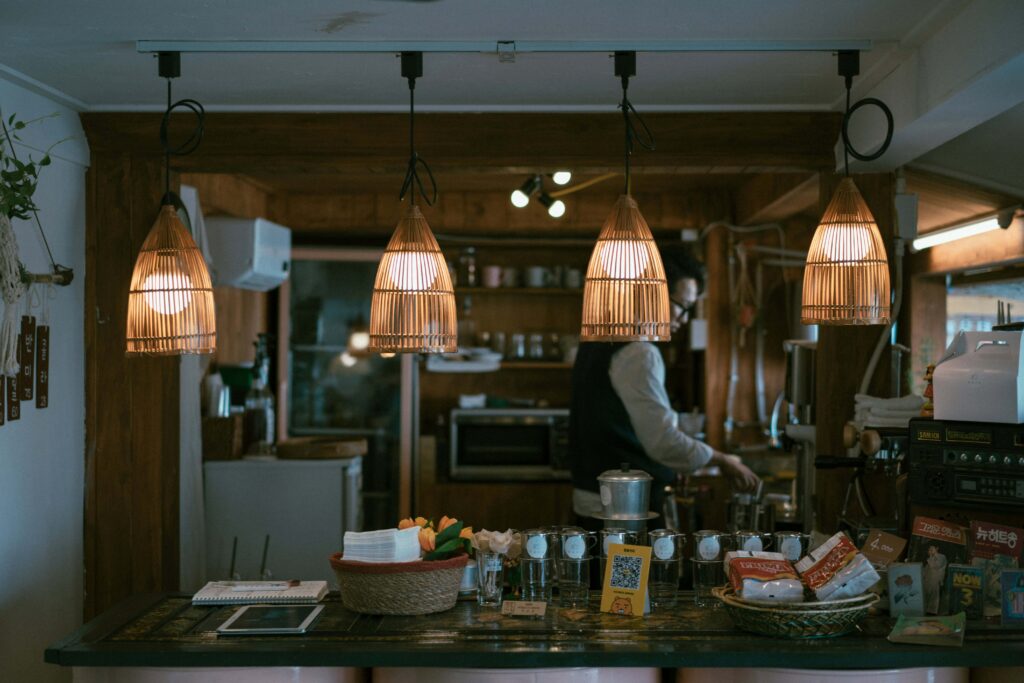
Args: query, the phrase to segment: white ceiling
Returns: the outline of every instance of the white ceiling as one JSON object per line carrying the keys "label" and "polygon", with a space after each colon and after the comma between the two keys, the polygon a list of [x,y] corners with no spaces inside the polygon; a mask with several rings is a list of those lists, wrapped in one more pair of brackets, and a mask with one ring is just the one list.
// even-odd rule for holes
{"label": "white ceiling", "polygon": [[[137,40],[414,41],[741,41],[871,41],[872,49],[861,54],[861,75],[855,80],[854,97],[879,96],[891,105],[897,122],[893,148],[875,164],[853,163],[853,170],[880,170],[916,161],[938,171],[1024,195],[1018,161],[1024,157],[1024,47],[1010,28],[1024,26],[1024,3],[1019,0],[616,0],[249,0],[245,3],[216,0],[3,0],[0,4],[0,76],[45,93],[79,110],[160,110],[166,94],[152,55],[137,53]],[[392,111],[406,108],[408,94],[394,54],[182,54],[182,77],[175,82],[175,96],[197,98],[210,110],[285,111]],[[641,51],[629,94],[639,110],[841,110],[844,88],[832,54],[824,52],[711,52],[659,53]],[[513,63],[499,63],[496,54],[424,54],[424,76],[417,86],[417,105],[424,111],[613,111],[621,92],[607,53],[519,53]],[[868,150],[880,143],[881,116],[863,113],[850,126],[857,146]]]}
{"label": "white ceiling", "polygon": [[[165,95],[152,56],[136,53],[136,40],[342,40],[346,41],[417,40],[742,41],[873,40],[875,48],[862,55],[863,87],[901,45],[921,39],[963,8],[968,0],[771,0],[648,0],[642,3],[619,0],[363,0],[341,3],[336,0],[219,2],[215,0],[142,1],[138,0],[4,0],[0,16],[0,63],[57,90],[89,109],[159,108]],[[391,54],[183,54],[183,72],[175,92],[199,99],[210,109],[389,109],[404,106],[408,95]],[[827,53],[641,53],[630,96],[640,108],[827,109],[836,107],[843,92],[833,56]],[[545,110],[613,108],[619,92],[607,54],[532,54],[519,54],[513,64],[500,64],[494,54],[425,55],[425,74],[417,90],[417,100],[427,108],[463,110]]]}

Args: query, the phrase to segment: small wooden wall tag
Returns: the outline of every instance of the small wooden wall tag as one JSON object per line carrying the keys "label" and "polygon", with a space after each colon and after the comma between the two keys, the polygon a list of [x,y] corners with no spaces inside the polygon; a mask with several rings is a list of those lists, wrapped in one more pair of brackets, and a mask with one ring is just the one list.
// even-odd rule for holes
{"label": "small wooden wall tag", "polygon": [[43,409],[48,407],[48,400],[50,333],[49,325],[41,325],[36,328],[36,381],[35,390],[36,408]]}
{"label": "small wooden wall tag", "polygon": [[32,316],[24,315],[21,321],[21,334],[19,335],[20,355],[19,398],[23,401],[31,401],[33,397],[34,386],[36,337],[36,319]]}

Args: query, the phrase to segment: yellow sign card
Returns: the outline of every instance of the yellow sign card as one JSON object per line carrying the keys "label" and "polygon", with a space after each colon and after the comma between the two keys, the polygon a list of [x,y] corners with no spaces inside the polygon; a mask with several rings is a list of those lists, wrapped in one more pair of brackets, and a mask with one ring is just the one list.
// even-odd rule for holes
{"label": "yellow sign card", "polygon": [[603,581],[601,611],[630,616],[642,616],[644,610],[651,556],[651,547],[633,545],[609,544],[605,575]]}

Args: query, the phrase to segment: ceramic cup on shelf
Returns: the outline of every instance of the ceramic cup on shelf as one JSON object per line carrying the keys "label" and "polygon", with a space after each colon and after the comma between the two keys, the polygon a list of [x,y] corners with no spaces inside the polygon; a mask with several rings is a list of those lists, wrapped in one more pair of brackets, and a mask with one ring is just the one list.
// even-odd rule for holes
{"label": "ceramic cup on shelf", "polygon": [[498,288],[502,286],[502,270],[501,266],[493,265],[488,265],[483,268],[482,285],[486,288]]}
{"label": "ceramic cup on shelf", "polygon": [[502,269],[501,282],[501,286],[507,288],[515,288],[520,286],[520,278],[519,269],[512,267],[505,267]]}
{"label": "ceramic cup on shelf", "polygon": [[550,269],[542,266],[529,266],[525,272],[525,286],[532,288],[542,288],[550,285]]}

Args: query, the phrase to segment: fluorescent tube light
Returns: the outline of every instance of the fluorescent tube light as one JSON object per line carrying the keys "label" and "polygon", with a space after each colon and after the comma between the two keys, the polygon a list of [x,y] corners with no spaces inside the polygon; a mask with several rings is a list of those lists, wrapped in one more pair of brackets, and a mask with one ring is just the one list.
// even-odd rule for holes
{"label": "fluorescent tube light", "polygon": [[912,246],[914,250],[918,251],[938,245],[1000,229],[999,219],[995,216],[984,220],[954,226],[927,233],[913,240]]}

